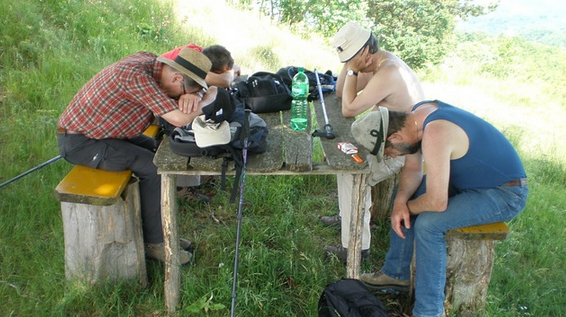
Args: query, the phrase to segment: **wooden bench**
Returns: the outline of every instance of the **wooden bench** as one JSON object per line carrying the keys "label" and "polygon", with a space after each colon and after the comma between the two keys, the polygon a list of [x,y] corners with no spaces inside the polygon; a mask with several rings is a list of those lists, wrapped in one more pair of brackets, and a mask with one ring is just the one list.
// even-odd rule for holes
{"label": "wooden bench", "polygon": [[[101,280],[137,279],[142,286],[147,285],[147,279],[139,197],[138,181],[129,170],[117,172],[91,168],[84,166],[76,165],[56,187],[57,197],[60,201],[64,228],[65,254],[65,271],[67,279],[77,279],[93,282]],[[158,125],[150,125],[143,134],[155,138],[159,130]]]}
{"label": "wooden bench", "polygon": [[510,229],[504,222],[490,224],[467,227],[450,230],[446,233],[447,247],[447,256],[445,298],[444,304],[446,312],[458,316],[477,316],[482,314],[485,310],[487,291],[490,281],[495,255],[495,243],[506,238]]}

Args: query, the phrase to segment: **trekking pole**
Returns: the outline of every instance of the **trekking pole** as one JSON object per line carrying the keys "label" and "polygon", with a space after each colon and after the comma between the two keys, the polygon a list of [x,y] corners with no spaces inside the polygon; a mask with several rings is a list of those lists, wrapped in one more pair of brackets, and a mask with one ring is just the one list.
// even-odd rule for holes
{"label": "trekking pole", "polygon": [[231,309],[231,317],[235,317],[235,306],[237,291],[237,277],[239,253],[239,248],[241,232],[241,228],[242,214],[244,194],[245,184],[245,175],[247,158],[247,154],[249,130],[249,115],[251,110],[247,109],[245,110],[244,125],[244,136],[242,153],[242,157],[243,161],[242,170],[240,182],[240,191],[238,211],[237,220],[237,231],[236,240],[235,255],[234,266],[233,279]]}
{"label": "trekking pole", "polygon": [[7,181],[1,184],[0,185],[0,189],[5,186],[33,172],[51,164],[62,158],[60,155],[57,156],[31,169]]}
{"label": "trekking pole", "polygon": [[321,85],[318,73],[316,69],[314,71],[316,79],[318,92],[320,97],[323,112],[325,123],[324,127],[324,131],[316,130],[312,133],[312,136],[315,137],[319,136],[320,137],[324,137],[328,139],[333,139],[336,137],[333,133],[333,129],[329,122],[326,110],[326,107],[323,94]]}

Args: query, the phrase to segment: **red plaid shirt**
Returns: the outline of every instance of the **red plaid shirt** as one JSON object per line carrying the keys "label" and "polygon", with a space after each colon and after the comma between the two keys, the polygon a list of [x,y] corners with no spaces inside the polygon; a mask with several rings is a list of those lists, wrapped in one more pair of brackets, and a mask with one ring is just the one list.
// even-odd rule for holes
{"label": "red plaid shirt", "polygon": [[80,132],[89,138],[96,139],[112,138],[121,139],[133,138],[141,134],[153,121],[156,116],[160,116],[173,110],[178,109],[176,101],[172,99],[161,90],[159,82],[163,65],[156,60],[156,55],[146,52],[140,52],[123,59],[105,68],[81,88],[61,115],[58,123],[59,127]]}

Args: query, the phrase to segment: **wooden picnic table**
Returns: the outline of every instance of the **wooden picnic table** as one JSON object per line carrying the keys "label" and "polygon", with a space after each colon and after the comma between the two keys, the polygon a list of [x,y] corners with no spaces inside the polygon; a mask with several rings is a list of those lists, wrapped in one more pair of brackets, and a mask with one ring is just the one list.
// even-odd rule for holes
{"label": "wooden picnic table", "polygon": [[[369,152],[357,145],[349,130],[354,118],[343,118],[341,111],[341,100],[333,94],[324,95],[327,115],[336,139],[321,138],[321,145],[324,156],[324,162],[313,162],[313,138],[310,124],[306,131],[294,131],[289,127],[290,111],[258,114],[268,123],[267,152],[248,157],[245,171],[246,175],[301,175],[352,174],[354,179],[354,187],[352,191],[352,215],[348,250],[347,277],[358,278],[361,264],[361,230],[363,221],[364,191],[369,171],[365,157]],[[177,214],[176,175],[220,175],[222,159],[196,158],[189,159],[172,152],[166,138],[161,144],[155,156],[154,161],[162,178],[162,195],[161,200],[165,255],[166,256],[164,286],[166,308],[170,312],[174,312],[180,300],[180,281],[179,240]],[[358,147],[360,156],[365,159],[363,163],[357,163],[350,157],[337,148],[337,142],[351,142]],[[320,100],[313,102],[317,126],[321,128],[325,125],[324,114]]]}

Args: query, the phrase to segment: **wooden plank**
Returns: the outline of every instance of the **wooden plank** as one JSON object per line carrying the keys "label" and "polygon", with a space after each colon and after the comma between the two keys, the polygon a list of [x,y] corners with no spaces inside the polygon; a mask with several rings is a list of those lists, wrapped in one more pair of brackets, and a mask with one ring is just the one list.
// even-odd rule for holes
{"label": "wooden plank", "polygon": [[362,248],[361,245],[363,226],[363,221],[365,209],[365,189],[367,185],[368,174],[355,174],[353,177],[353,183],[351,207],[352,208],[350,226],[350,235],[348,247],[347,265],[346,270],[347,277],[357,279],[359,278],[361,263],[362,262],[361,255]]}
{"label": "wooden plank", "polygon": [[250,155],[248,158],[247,167],[247,171],[254,171],[260,173],[270,173],[281,169],[284,164],[283,149],[281,145],[283,142],[283,130],[281,122],[281,112],[276,112],[274,113],[265,113],[259,114],[267,124],[269,132],[267,136],[267,152],[260,154]]}
{"label": "wooden plank", "polygon": [[169,137],[165,137],[161,142],[161,143],[157,150],[153,160],[154,164],[158,167],[158,174],[162,171],[186,171],[188,168],[188,157],[181,156],[173,153],[169,145]]}
{"label": "wooden plank", "polygon": [[497,223],[487,224],[468,227],[454,229],[448,231],[446,235],[448,239],[451,238],[456,238],[464,240],[505,240],[508,234],[509,230],[508,226],[503,222],[499,222]]}
{"label": "wooden plank", "polygon": [[[324,99],[326,106],[326,110],[330,125],[333,127],[335,139],[328,139],[320,136],[321,144],[325,159],[329,166],[337,169],[354,170],[366,169],[368,165],[365,159],[369,151],[357,144],[351,133],[350,127],[356,118],[346,118],[342,116],[341,105],[341,100],[333,93],[324,95]],[[361,164],[357,163],[352,159],[351,155],[344,154],[336,145],[340,142],[350,142],[358,147],[359,155],[365,161]],[[324,113],[322,106],[321,99],[314,101],[314,107],[316,115],[316,121],[320,130],[322,130],[325,124]]]}
{"label": "wooden plank", "polygon": [[169,174],[162,175],[161,186],[162,224],[163,228],[164,240],[165,266],[164,287],[165,301],[166,307],[169,312],[175,312],[180,299],[180,285],[181,281],[180,268],[179,240],[178,227],[177,199],[175,187],[176,181],[175,175]]}
{"label": "wooden plank", "polygon": [[283,121],[282,126],[283,140],[283,144],[285,159],[285,166],[289,171],[298,172],[307,172],[312,170],[312,155],[313,151],[311,131],[311,116],[309,115],[308,125],[305,131],[296,131],[291,129],[290,124],[291,117],[290,115],[290,111],[283,111],[282,114]]}

